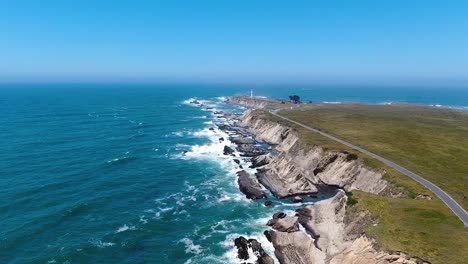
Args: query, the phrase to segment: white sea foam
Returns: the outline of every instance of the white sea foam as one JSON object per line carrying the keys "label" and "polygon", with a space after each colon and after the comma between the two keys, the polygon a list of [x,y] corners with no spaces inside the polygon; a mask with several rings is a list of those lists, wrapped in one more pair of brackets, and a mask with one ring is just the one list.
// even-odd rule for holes
{"label": "white sea foam", "polygon": [[194,101],[198,101],[197,98],[192,98],[194,97],[187,99],[182,102],[183,104],[192,105],[193,100]]}
{"label": "white sea foam", "polygon": [[159,210],[155,213],[154,218],[156,218],[156,219],[161,217],[161,213],[162,214],[166,212],[170,211],[174,209],[173,207],[169,207],[161,208],[161,207],[157,209]]}
{"label": "white sea foam", "polygon": [[261,217],[255,220],[254,223],[256,225],[260,227],[265,227],[267,223],[271,218],[271,213],[269,212],[267,216],[263,217]]}
{"label": "white sea foam", "polygon": [[179,137],[183,137],[184,135],[183,131],[174,131],[176,132],[172,132],[172,134]]}
{"label": "white sea foam", "polygon": [[[211,130],[208,128],[204,128],[204,129],[193,132],[191,134],[196,137],[203,137],[208,138],[210,142],[206,144],[200,145],[195,145],[191,147],[191,150],[185,153],[185,157],[189,158],[208,159],[215,160],[221,163],[225,163],[229,160],[229,156],[224,156],[223,153],[224,146],[229,146],[233,147],[231,143],[228,139],[229,135],[224,132],[217,129]],[[220,142],[218,138],[224,138],[224,141]]]}
{"label": "white sea foam", "polygon": [[147,224],[148,222],[148,218],[147,220],[143,214],[141,217],[140,215],[139,221],[143,224]]}
{"label": "white sea foam", "polygon": [[190,132],[189,134],[195,137],[207,137],[209,138],[215,136],[217,134],[221,134],[222,132],[216,129],[212,130],[209,129],[209,128],[205,128],[194,132]]}
{"label": "white sea foam", "polygon": [[379,103],[382,105],[391,105],[394,103],[390,101],[391,102],[385,102]]}
{"label": "white sea foam", "polygon": [[[122,157],[111,159],[113,160],[108,160],[107,163],[115,163],[131,160],[135,158],[136,157],[128,156],[122,156]],[[127,152],[126,154],[128,154]]]}
{"label": "white sea foam", "polygon": [[104,242],[100,240],[96,239],[93,239],[89,240],[90,243],[99,248],[101,248],[113,246],[115,245],[115,243],[109,242]]}
{"label": "white sea foam", "polygon": [[119,227],[115,233],[119,233],[124,232],[128,230],[136,230],[136,227],[131,225],[129,226],[128,227],[125,223],[123,226]]}
{"label": "white sea foam", "polygon": [[245,196],[238,192],[233,193],[229,193],[222,191],[221,191],[219,195],[218,202],[232,201],[241,202],[246,202],[248,203],[253,202],[245,197]]}
{"label": "white sea foam", "polygon": [[119,158],[114,158],[116,159],[108,160],[107,163],[109,163],[116,162],[120,160]]}
{"label": "white sea foam", "polygon": [[203,250],[201,246],[199,245],[194,244],[192,240],[186,237],[182,239],[179,241],[185,244],[185,252],[187,253],[200,254]]}
{"label": "white sea foam", "polygon": [[226,220],[223,220],[219,221],[215,224],[210,227],[212,233],[229,233],[229,231],[225,229],[228,229],[227,224],[234,222],[238,222],[235,220],[228,221]]}
{"label": "white sea foam", "polygon": [[181,143],[177,143],[175,146],[177,150],[189,148],[190,146],[186,144]]}
{"label": "white sea foam", "polygon": [[208,100],[206,100],[195,98],[192,97],[192,98],[187,99],[181,102],[183,103],[183,104],[195,106],[200,106],[191,102],[197,101],[201,104],[206,105],[210,103],[210,101]]}
{"label": "white sea foam", "polygon": [[280,206],[291,207],[298,207],[308,205],[312,205],[316,203],[314,202],[308,202],[292,203],[288,203],[280,202],[278,203],[282,205]]}
{"label": "white sea foam", "polygon": [[328,104],[340,104],[343,102],[335,101],[330,101],[332,102],[328,101],[325,101],[321,103]]}

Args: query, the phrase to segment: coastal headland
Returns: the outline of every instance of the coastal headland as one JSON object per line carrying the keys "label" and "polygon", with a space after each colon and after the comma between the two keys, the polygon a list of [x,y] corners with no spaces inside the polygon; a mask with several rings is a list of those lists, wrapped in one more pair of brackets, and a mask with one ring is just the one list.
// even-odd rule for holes
{"label": "coastal headland", "polygon": [[[463,253],[468,249],[467,231],[463,224],[436,196],[423,186],[383,163],[363,153],[299,126],[292,121],[301,121],[323,107],[328,111],[336,105],[310,104],[299,105],[286,101],[244,97],[228,97],[227,102],[248,108],[240,118],[221,112],[217,115],[228,115],[233,121],[228,124],[222,123],[217,124],[218,128],[226,132],[236,149],[226,146],[223,154],[233,156],[234,161],[240,159],[250,159],[254,173],[250,173],[240,166],[237,173],[239,189],[248,199],[264,200],[264,207],[275,206],[273,201],[267,199],[265,192],[270,192],[277,199],[288,199],[293,202],[299,203],[322,192],[333,192],[333,197],[298,208],[295,214],[275,213],[265,225],[265,236],[274,248],[274,256],[269,256],[258,241],[241,236],[235,239],[239,261],[263,263],[365,263],[467,263]],[[365,108],[365,105],[350,104],[348,111]],[[421,106],[406,106],[396,106],[413,111]],[[292,120],[287,120],[274,115],[278,111]],[[234,155],[235,149],[240,153],[240,158]],[[324,123],[334,121],[322,119]],[[383,124],[388,120],[382,119]]]}

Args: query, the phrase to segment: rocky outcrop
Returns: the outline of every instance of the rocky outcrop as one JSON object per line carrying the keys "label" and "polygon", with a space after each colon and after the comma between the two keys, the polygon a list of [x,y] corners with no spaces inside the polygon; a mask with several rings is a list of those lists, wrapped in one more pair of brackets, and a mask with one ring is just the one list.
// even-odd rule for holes
{"label": "rocky outcrop", "polygon": [[276,218],[274,217],[268,221],[267,225],[272,227],[274,229],[281,232],[287,232],[289,233],[299,231],[299,228],[298,217],[294,216],[295,217],[289,216],[285,216],[287,217],[280,218]]}
{"label": "rocky outcrop", "polygon": [[[272,258],[265,252],[261,245],[261,243],[254,239],[246,239],[245,237],[241,236],[234,240],[234,243],[237,249],[237,255],[239,259],[244,260],[248,260],[250,257],[257,258],[256,263],[263,264],[273,264],[274,262]],[[249,256],[249,249],[251,249],[253,256]]]}
{"label": "rocky outcrop", "polygon": [[[278,215],[273,217],[268,223],[274,230],[267,231],[267,237],[272,243],[275,249],[275,254],[280,262],[282,264],[302,263],[306,264],[319,263],[327,263],[329,258],[345,249],[346,243],[344,239],[344,227],[340,221],[344,216],[344,212],[347,198],[344,192],[340,190],[333,198],[321,201],[298,211],[295,217],[285,215],[282,219]],[[300,224],[303,228],[298,228]]]}
{"label": "rocky outcrop", "polygon": [[[275,220],[275,216],[268,223],[274,230],[267,231],[266,236],[272,243],[275,249],[275,254],[280,262],[282,264],[304,263],[311,264],[319,263],[340,264],[373,263],[384,264],[396,263],[417,264],[430,263],[416,257],[412,257],[402,252],[386,252],[376,250],[373,244],[373,241],[364,236],[360,235],[355,239],[348,235],[349,228],[345,223],[347,197],[344,191],[339,190],[335,196],[329,199],[323,200],[299,210],[295,217],[287,216]],[[297,223],[300,224],[301,228],[293,228]]]}
{"label": "rocky outcrop", "polygon": [[251,138],[242,136],[235,135],[237,136],[230,136],[230,141],[234,143],[239,145],[242,144],[254,144],[255,142],[256,141]]}
{"label": "rocky outcrop", "polygon": [[299,178],[281,177],[277,174],[275,174],[270,170],[262,170],[258,172],[257,171],[256,175],[260,183],[266,187],[272,194],[279,198],[283,198],[300,194],[306,195],[305,194],[317,193],[318,189],[304,178]]}
{"label": "rocky outcrop", "polygon": [[382,178],[385,171],[372,169],[364,165],[362,160],[346,152],[332,151],[325,150],[319,146],[312,146],[302,143],[297,133],[293,129],[275,122],[271,121],[263,115],[256,111],[249,110],[243,116],[242,123],[250,128],[252,132],[261,139],[271,143],[278,144],[276,148],[279,152],[257,175],[260,182],[276,196],[281,198],[298,194],[308,194],[317,192],[321,186],[332,186],[341,188],[347,191],[358,190],[376,194],[383,192],[389,184]]}
{"label": "rocky outcrop", "polygon": [[430,264],[428,262],[416,257],[411,257],[404,253],[400,252],[389,253],[387,252],[380,252],[374,249],[372,242],[366,236],[362,236],[357,239],[353,241],[351,245],[342,252],[334,256],[330,260],[329,264],[351,264],[358,263],[387,264],[391,263],[412,264]]}
{"label": "rocky outcrop", "polygon": [[245,196],[249,199],[253,199],[253,200],[266,198],[266,196],[261,187],[246,171],[242,170],[242,171],[237,172],[238,178],[238,183],[240,191],[245,194]]}
{"label": "rocky outcrop", "polygon": [[225,147],[224,145],[223,154],[226,155],[233,155],[234,151],[235,153],[234,149],[233,149],[230,147],[226,145]]}
{"label": "rocky outcrop", "polygon": [[241,151],[241,156],[246,157],[253,157],[265,154],[266,152],[266,151],[257,147],[256,145],[252,144],[239,144],[237,145],[237,149],[240,153]]}
{"label": "rocky outcrop", "polygon": [[251,161],[252,165],[248,167],[252,168],[255,168],[263,166],[269,164],[272,159],[272,158],[271,154],[263,154],[265,155],[260,155],[252,158]]}
{"label": "rocky outcrop", "polygon": [[320,250],[316,249],[311,238],[304,233],[299,231],[290,233],[286,232],[272,231],[268,231],[268,235],[275,249],[274,253],[277,258],[281,264],[307,264],[318,263],[315,261],[316,255],[320,254]]}

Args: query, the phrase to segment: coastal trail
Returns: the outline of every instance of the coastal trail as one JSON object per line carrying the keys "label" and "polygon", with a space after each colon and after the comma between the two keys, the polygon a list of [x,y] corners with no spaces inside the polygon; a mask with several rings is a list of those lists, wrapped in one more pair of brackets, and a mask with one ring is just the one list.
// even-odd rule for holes
{"label": "coastal trail", "polygon": [[296,121],[292,120],[277,113],[280,109],[274,111],[270,111],[270,113],[280,118],[300,126],[308,130],[319,134],[356,150],[380,161],[391,167],[421,184],[430,190],[446,204],[460,220],[464,223],[465,227],[468,227],[468,212],[461,206],[448,194],[440,188],[431,182],[418,175],[399,165],[389,160],[371,152],[348,142],[326,133]]}

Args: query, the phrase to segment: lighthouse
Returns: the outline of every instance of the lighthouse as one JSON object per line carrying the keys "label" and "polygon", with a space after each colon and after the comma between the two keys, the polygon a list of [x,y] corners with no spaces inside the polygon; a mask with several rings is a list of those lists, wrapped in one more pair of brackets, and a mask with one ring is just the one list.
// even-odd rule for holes
{"label": "lighthouse", "polygon": [[250,98],[253,98],[253,89],[251,89]]}

